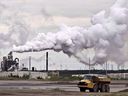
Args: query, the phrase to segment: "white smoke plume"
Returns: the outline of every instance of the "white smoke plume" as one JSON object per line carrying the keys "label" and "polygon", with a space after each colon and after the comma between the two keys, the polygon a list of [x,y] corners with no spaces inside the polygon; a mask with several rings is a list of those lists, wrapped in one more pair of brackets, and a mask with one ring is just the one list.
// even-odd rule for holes
{"label": "white smoke plume", "polygon": [[111,60],[119,64],[124,63],[126,59],[123,51],[123,48],[125,44],[125,39],[127,35],[128,31],[128,10],[126,6],[127,3],[128,5],[128,1],[126,0],[117,0],[117,1],[108,11],[104,10],[100,12],[94,16],[93,17],[91,21],[92,22],[92,26],[90,28],[86,29],[82,27],[74,26],[76,27],[69,27],[65,25],[61,26],[60,31],[56,33],[51,33],[45,34],[41,33],[36,36],[38,37],[36,37],[30,41],[28,41],[25,45],[21,46],[13,46],[13,51],[18,52],[30,52],[48,50],[53,50],[57,52],[63,51],[66,54],[70,56],[74,56],[79,59],[79,61],[85,64],[88,64],[88,62],[87,58],[83,59],[81,57],[77,56],[77,52],[78,53],[85,49],[93,49],[95,53],[95,54],[92,60],[91,64],[102,64],[108,60]]}

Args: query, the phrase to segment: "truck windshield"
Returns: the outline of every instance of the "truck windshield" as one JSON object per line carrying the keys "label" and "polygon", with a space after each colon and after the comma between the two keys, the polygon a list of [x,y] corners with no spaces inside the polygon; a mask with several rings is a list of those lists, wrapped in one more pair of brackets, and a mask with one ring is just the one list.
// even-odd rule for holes
{"label": "truck windshield", "polygon": [[92,76],[84,76],[84,79],[92,80]]}

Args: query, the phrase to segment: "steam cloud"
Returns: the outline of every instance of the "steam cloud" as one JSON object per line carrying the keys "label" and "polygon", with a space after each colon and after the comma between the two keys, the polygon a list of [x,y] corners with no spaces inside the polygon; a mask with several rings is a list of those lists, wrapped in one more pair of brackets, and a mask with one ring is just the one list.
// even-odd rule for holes
{"label": "steam cloud", "polygon": [[94,49],[95,55],[93,58],[92,65],[95,64],[102,64],[108,60],[111,60],[119,64],[124,63],[126,59],[124,53],[122,49],[124,47],[125,43],[125,38],[127,37],[128,25],[128,10],[126,4],[127,6],[128,2],[127,0],[117,0],[117,2],[108,10],[104,10],[100,12],[94,16],[93,17],[91,21],[92,22],[92,26],[91,27],[87,29],[80,27],[77,26],[73,27],[69,27],[65,25],[64,25],[60,27],[60,31],[56,33],[47,33],[49,34],[39,33],[35,38],[30,41],[28,41],[25,45],[21,46],[13,46],[13,51],[18,52],[30,52],[48,50],[53,50],[57,52],[63,51],[66,54],[70,56],[75,56],[81,62],[85,64],[88,64],[88,62],[87,58],[83,59],[81,57],[77,56],[77,52],[78,53],[85,49]]}

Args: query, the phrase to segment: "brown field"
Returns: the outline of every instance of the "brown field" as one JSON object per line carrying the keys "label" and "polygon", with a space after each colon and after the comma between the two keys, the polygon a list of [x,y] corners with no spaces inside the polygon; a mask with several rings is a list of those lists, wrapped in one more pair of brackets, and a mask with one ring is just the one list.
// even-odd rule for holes
{"label": "brown field", "polygon": [[124,90],[127,92],[122,92],[108,93],[90,93],[80,92],[68,91],[70,92],[61,90],[58,89],[48,90],[39,90],[41,89],[37,90],[24,89],[20,90],[13,89],[9,89],[7,90],[0,90],[0,96],[128,96],[128,91],[127,93],[128,90]]}
{"label": "brown field", "polygon": [[69,82],[59,82],[55,81],[57,82],[45,81],[28,81],[12,80],[0,80],[0,96],[128,96],[128,85],[127,87],[128,81],[113,81],[111,86],[111,90],[113,90],[109,93],[95,93],[83,92],[79,92],[79,90],[77,86],[77,83],[71,82],[73,83]]}

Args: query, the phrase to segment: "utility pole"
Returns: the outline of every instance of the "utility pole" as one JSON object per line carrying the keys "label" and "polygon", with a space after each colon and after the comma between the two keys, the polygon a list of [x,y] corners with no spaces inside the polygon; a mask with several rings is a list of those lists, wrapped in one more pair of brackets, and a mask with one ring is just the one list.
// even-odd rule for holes
{"label": "utility pole", "polygon": [[111,63],[111,70],[113,70],[113,65]]}
{"label": "utility pole", "polygon": [[106,60],[106,77],[108,73],[107,72],[107,67],[108,65]]}
{"label": "utility pole", "polygon": [[60,65],[60,69],[61,71],[63,67],[61,63]]}
{"label": "utility pole", "polygon": [[120,68],[120,65],[117,65],[117,69],[119,72]]}
{"label": "utility pole", "polygon": [[90,68],[91,70],[90,65],[90,56],[89,59],[89,75],[90,73]]}

